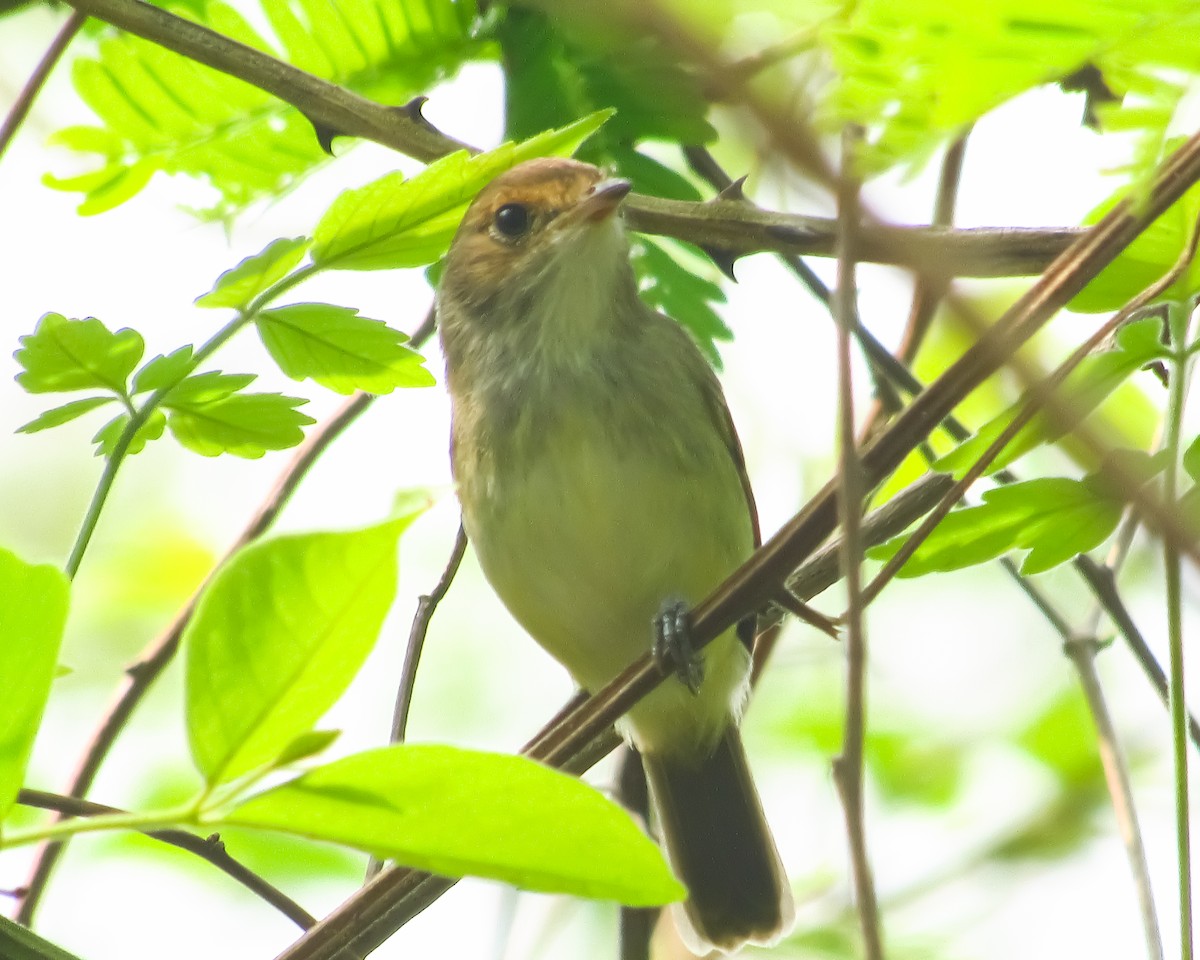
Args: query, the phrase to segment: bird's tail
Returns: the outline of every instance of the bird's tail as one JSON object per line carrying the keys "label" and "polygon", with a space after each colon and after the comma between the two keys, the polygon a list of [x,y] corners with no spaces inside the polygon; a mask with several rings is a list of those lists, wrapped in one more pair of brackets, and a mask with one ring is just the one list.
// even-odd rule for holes
{"label": "bird's tail", "polygon": [[769,946],[790,930],[794,914],[790,889],[747,764],[737,729],[730,724],[711,755],[697,763],[658,754],[643,757],[660,829],[670,864],[688,888],[680,930],[686,944],[696,953],[704,953],[713,947],[730,953],[747,942]]}

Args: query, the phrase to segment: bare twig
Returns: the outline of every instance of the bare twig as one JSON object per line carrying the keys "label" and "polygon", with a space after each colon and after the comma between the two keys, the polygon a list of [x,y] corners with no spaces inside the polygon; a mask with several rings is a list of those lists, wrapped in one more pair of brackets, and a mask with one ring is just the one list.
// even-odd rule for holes
{"label": "bare twig", "polygon": [[[304,931],[310,928],[318,921],[277,888],[232,857],[216,833],[204,838],[185,830],[165,829],[143,832],[149,837],[192,853],[216,867],[293,921]],[[80,799],[34,790],[23,789],[18,794],[18,804],[54,811],[65,817],[82,817],[124,812],[117,808]]]}
{"label": "bare twig", "polygon": [[17,99],[0,125],[0,157],[2,157],[26,118],[33,104],[54,67],[61,58],[67,47],[79,31],[87,18],[85,14],[74,11],[59,31],[19,93]]}
{"label": "bare twig", "polygon": [[839,517],[843,535],[842,564],[848,602],[846,656],[846,706],[842,749],[833,762],[834,778],[840,793],[846,822],[856,901],[867,960],[883,960],[883,950],[873,873],[867,848],[862,792],[866,714],[866,682],[867,642],[861,593],[861,567],[863,556],[861,529],[864,492],[855,436],[851,339],[857,320],[856,264],[860,182],[852,173],[861,132],[849,127],[843,134],[843,166],[838,199],[839,238],[833,315],[837,324]]}
{"label": "bare twig", "polygon": [[[465,553],[467,542],[465,531],[460,523],[447,565],[432,592],[420,597],[411,627],[402,668],[394,710],[390,742],[399,743],[404,741],[418,666],[431,619],[441,601],[450,588]],[[367,881],[375,876],[382,867],[382,861],[374,857],[369,860],[366,872]]]}

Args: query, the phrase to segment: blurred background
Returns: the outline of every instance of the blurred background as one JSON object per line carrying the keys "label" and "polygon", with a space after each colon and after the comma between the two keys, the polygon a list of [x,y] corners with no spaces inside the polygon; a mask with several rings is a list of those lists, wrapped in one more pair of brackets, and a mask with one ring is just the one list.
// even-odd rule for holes
{"label": "blurred background", "polygon": [[[1103,783],[1091,722],[1057,635],[995,565],[892,586],[870,610],[868,835],[891,957],[998,959],[1145,955],[1132,884]],[[31,561],[63,563],[102,466],[88,442],[100,419],[30,436],[13,433],[52,402],[20,390],[11,353],[46,310],[140,330],[150,356],[208,336],[225,318],[191,305],[219,274],[277,237],[304,235],[339,191],[411,162],[374,145],[338,143],[339,158],[280,201],[242,217],[231,231],[195,220],[184,208],[205,203],[204,187],[160,176],[136,199],[98,217],[78,217],[75,197],[42,186],[43,172],[69,173],[74,159],[45,145],[51,132],[92,119],[60,66],[0,168],[0,545]],[[29,785],[59,791],[130,662],[163,628],[239,532],[291,456],[283,451],[252,461],[199,458],[166,439],[125,464],[75,586],[64,664],[34,756]],[[322,726],[344,730],[333,751],[345,754],[386,740],[402,652],[417,598],[439,579],[458,524],[447,459],[448,403],[441,386],[384,396],[318,463],[280,519],[278,530],[340,529],[382,519],[399,490],[430,488],[438,502],[401,540],[401,591],[372,662]],[[745,722],[748,748],[797,895],[798,927],[777,955],[833,958],[858,955],[843,818],[829,770],[841,742],[843,651],[827,637],[790,624]],[[721,348],[725,390],[746,451],[765,535],[775,532],[833,472],[835,335],[828,315],[770,255],[741,259],[722,314],[735,339]],[[297,936],[295,928],[203,862],[140,838],[103,836],[74,842],[39,913],[37,929],[87,960],[271,957]],[[469,555],[433,621],[410,720],[410,737],[511,752],[571,695],[569,678],[512,623]],[[1044,87],[1003,106],[979,124],[969,143],[957,217],[961,225],[1074,225],[1114,187],[1103,171],[1120,161],[1119,148],[1079,124],[1083,97]],[[375,957],[612,958],[615,906],[515,892],[498,884],[466,880],[375,953]],[[1167,716],[1118,640],[1098,663],[1130,763],[1168,954],[1178,951]],[[151,694],[101,772],[91,798],[123,807],[183,798],[197,785],[184,736],[178,663]],[[360,883],[366,859],[332,849],[231,831],[227,847],[321,916]],[[405,331],[417,328],[433,299],[422,271],[322,275],[299,296],[348,305]],[[503,77],[496,64],[472,64],[430,94],[425,115],[444,132],[484,148],[503,139]],[[738,128],[719,111],[717,154],[734,174],[749,173],[753,198],[774,209],[828,215],[823,199],[793,174],[739,146]],[[66,14],[38,5],[0,21],[0,113],[14,98]],[[907,314],[912,281],[901,271],[864,265],[860,279],[863,321],[893,346]],[[213,367],[261,374],[261,387],[312,398],[305,411],[322,420],[343,398],[274,373],[258,342],[244,334],[217,354]],[[1131,608],[1162,662],[1166,661],[1159,560],[1139,543],[1122,578]],[[867,189],[873,210],[892,222],[928,222],[937,176],[933,168],[914,177],[884,176]],[[1038,578],[1082,624],[1092,601],[1061,568]],[[1096,320],[1063,314],[1041,341],[1048,348],[1079,342]],[[1001,281],[963,285],[979,302],[1006,306],[1025,284]],[[30,852],[0,855],[0,889],[24,883]],[[921,361],[929,371],[962,345],[936,334]],[[830,616],[843,611],[840,587],[815,601]],[[1157,406],[1162,391],[1148,375],[1137,387]],[[442,361],[433,343],[423,351],[440,378]],[[613,770],[602,765],[588,779],[608,786]],[[811,263],[831,283],[832,263]]]}

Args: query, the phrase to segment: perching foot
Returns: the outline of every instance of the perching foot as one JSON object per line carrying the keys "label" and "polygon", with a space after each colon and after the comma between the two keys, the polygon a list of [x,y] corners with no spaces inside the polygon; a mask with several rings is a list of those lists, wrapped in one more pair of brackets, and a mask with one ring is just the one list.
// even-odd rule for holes
{"label": "perching foot", "polygon": [[687,616],[689,607],[683,600],[672,599],[665,602],[654,621],[655,636],[653,654],[663,672],[673,672],[693,694],[698,693],[703,679],[703,664],[699,654],[694,647]]}

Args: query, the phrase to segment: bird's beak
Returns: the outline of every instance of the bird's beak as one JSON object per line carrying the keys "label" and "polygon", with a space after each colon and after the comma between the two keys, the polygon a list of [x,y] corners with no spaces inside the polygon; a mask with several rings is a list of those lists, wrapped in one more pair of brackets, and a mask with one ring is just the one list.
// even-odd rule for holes
{"label": "bird's beak", "polygon": [[614,214],[626,196],[630,193],[632,186],[628,180],[617,178],[610,178],[597,183],[591,190],[571,211],[571,220],[599,222],[607,219]]}

